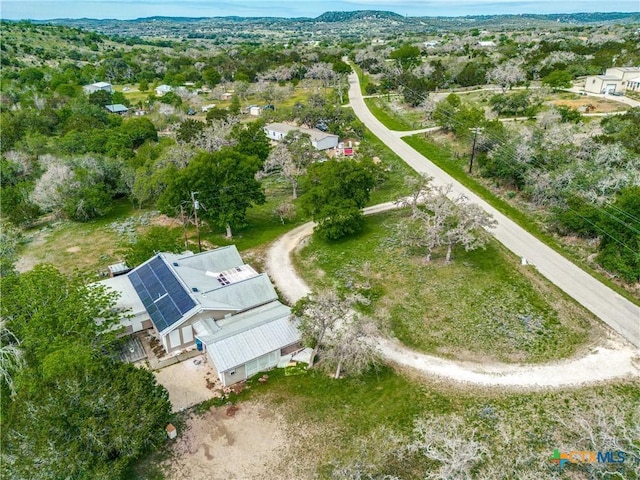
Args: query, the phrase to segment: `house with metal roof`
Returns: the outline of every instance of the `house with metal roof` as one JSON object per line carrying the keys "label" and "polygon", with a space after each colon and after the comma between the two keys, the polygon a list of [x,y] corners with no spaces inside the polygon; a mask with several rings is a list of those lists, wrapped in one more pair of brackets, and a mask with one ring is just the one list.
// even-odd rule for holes
{"label": "house with metal roof", "polygon": [[290,309],[279,302],[277,294],[267,275],[258,273],[249,265],[244,264],[235,246],[229,246],[197,254],[187,252],[180,254],[160,253],[127,274],[105,280],[99,283],[121,294],[116,307],[128,312],[121,321],[124,332],[129,334],[153,328],[168,355],[195,348],[204,350],[225,386],[245,379],[260,371],[276,366],[281,356],[298,348],[301,338],[295,322],[290,319]]}
{"label": "house with metal roof", "polygon": [[88,95],[96,92],[101,90],[106,91],[109,93],[113,93],[113,88],[111,84],[107,82],[97,82],[92,84],[83,86],[83,91]]}
{"label": "house with metal roof", "polygon": [[127,113],[129,109],[125,105],[121,104],[113,104],[109,105],[105,105],[105,108],[111,113],[122,114],[120,115]]}
{"label": "house with metal roof", "polygon": [[330,134],[317,129],[311,129],[283,123],[270,123],[263,128],[268,138],[276,142],[280,141],[291,131],[299,131],[309,135],[312,145],[319,151],[337,147],[339,138],[337,135]]}

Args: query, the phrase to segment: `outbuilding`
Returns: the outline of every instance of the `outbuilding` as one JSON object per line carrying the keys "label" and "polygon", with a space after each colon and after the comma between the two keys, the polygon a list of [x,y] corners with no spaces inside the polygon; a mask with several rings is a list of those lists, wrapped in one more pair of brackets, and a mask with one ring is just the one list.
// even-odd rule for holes
{"label": "outbuilding", "polygon": [[316,129],[312,129],[281,123],[272,123],[265,126],[264,130],[268,138],[276,142],[280,141],[291,131],[299,131],[309,135],[312,144],[316,149],[321,151],[337,147],[339,139],[338,136]]}

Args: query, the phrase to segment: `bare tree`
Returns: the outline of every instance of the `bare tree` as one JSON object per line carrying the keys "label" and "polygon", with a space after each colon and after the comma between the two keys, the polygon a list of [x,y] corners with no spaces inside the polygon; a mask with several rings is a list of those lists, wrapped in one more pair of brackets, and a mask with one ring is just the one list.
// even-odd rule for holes
{"label": "bare tree", "polygon": [[353,375],[357,375],[367,370],[371,365],[375,363],[378,356],[377,350],[371,340],[377,336],[379,332],[374,321],[369,318],[357,314],[352,311],[342,321],[337,323],[327,338],[326,358],[329,363],[335,365],[334,379],[339,379],[344,370]]}
{"label": "bare tree", "polygon": [[510,61],[498,65],[487,73],[487,82],[494,83],[501,87],[503,95],[513,86],[520,82],[524,81],[526,77],[524,72],[516,62]]}
{"label": "bare tree", "polygon": [[351,313],[351,309],[356,303],[364,300],[361,296],[351,295],[341,299],[335,291],[326,291],[317,295],[305,297],[297,302],[293,309],[293,314],[300,318],[299,328],[305,341],[313,345],[313,352],[309,366],[311,369],[314,365],[314,361],[321,347],[326,345],[328,333],[337,326],[339,322],[344,321]]}
{"label": "bare tree", "polygon": [[285,224],[285,220],[290,220],[295,217],[296,210],[294,204],[287,200],[278,205],[273,211],[274,215],[278,217],[283,225]]}
{"label": "bare tree", "polygon": [[306,173],[306,169],[311,163],[319,158],[318,152],[312,144],[309,135],[298,131],[292,130],[285,137],[270,153],[263,168],[263,173],[268,174],[274,172],[278,173],[291,185],[293,199],[297,199],[298,191],[299,179]]}
{"label": "bare tree", "polygon": [[318,62],[311,65],[307,70],[305,77],[308,78],[319,80],[321,81],[324,88],[328,87],[330,83],[336,76],[331,64],[322,62]]}
{"label": "bare tree", "polygon": [[50,155],[44,155],[39,158],[40,164],[47,169],[42,176],[36,181],[34,189],[31,195],[31,201],[45,211],[56,211],[61,208],[64,196],[64,186],[69,184],[72,180],[74,175],[70,166],[59,159]]}
{"label": "bare tree", "polygon": [[479,441],[475,439],[475,432],[467,429],[463,420],[457,416],[451,416],[447,418],[417,419],[414,429],[414,439],[406,448],[411,453],[418,453],[433,461],[437,462],[440,466],[438,471],[428,473],[425,478],[437,480],[451,480],[472,478],[472,470],[482,459],[487,452],[486,447]]}
{"label": "bare tree", "polygon": [[239,121],[234,117],[230,117],[226,120],[215,120],[211,122],[210,126],[206,127],[192,142],[194,146],[210,153],[218,151],[224,147],[233,145],[233,143],[230,139],[230,134],[233,126]]}
{"label": "bare tree", "polygon": [[485,246],[487,237],[481,231],[482,228],[493,228],[497,223],[488,212],[484,211],[481,207],[476,204],[468,203],[468,197],[461,195],[454,200],[454,216],[447,222],[449,228],[444,233],[444,242],[447,246],[447,251],[445,260],[448,264],[451,259],[452,250],[454,245],[459,244],[463,246],[467,252]]}
{"label": "bare tree", "polygon": [[412,212],[410,219],[400,224],[399,231],[402,243],[411,247],[424,247],[427,251],[426,260],[430,261],[434,249],[440,246],[446,245],[447,249],[445,261],[450,262],[454,245],[460,244],[468,251],[484,246],[486,238],[480,229],[495,227],[495,222],[491,216],[477,205],[468,203],[467,197],[461,194],[451,199],[452,190],[451,185],[444,187],[431,187],[430,177],[423,177],[418,181],[413,181],[413,194],[398,201],[399,205],[411,208]]}

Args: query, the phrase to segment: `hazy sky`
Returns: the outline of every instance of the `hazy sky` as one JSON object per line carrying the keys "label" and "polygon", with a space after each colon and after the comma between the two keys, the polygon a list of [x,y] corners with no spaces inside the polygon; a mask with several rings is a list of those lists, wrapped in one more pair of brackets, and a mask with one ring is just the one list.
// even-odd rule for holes
{"label": "hazy sky", "polygon": [[234,15],[243,16],[314,17],[326,11],[344,11],[370,9],[393,11],[402,15],[417,16],[448,16],[494,14],[602,12],[612,11],[623,12],[640,12],[640,0],[617,0],[613,2],[604,2],[600,0],[404,0],[341,0],[337,1],[297,0],[228,0],[224,1],[202,0],[0,0],[0,16],[5,19],[41,19],[64,18],[108,18],[129,19],[153,16],[209,17]]}

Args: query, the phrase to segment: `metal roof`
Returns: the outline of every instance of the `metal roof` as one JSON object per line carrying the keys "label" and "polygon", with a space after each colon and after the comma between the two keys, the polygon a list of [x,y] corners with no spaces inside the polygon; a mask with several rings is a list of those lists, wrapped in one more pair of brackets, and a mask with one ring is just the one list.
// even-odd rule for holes
{"label": "metal roof", "polygon": [[252,267],[244,264],[235,246],[229,246],[195,255],[190,252],[180,254],[160,253],[132,271],[127,276],[157,330],[163,335],[176,328],[197,312],[210,311],[227,312],[241,312],[277,300],[277,294],[267,274],[258,274]]}
{"label": "metal roof", "polygon": [[290,308],[277,301],[268,304],[217,322],[212,319],[201,320],[195,323],[196,336],[205,344],[218,372],[224,372],[244,364],[254,359],[299,341],[301,337],[295,321],[290,320]]}
{"label": "metal roof", "polygon": [[128,111],[128,109],[125,105],[119,104],[114,104],[110,105],[106,105],[105,108],[111,112],[114,113],[120,113]]}
{"label": "metal roof", "polygon": [[219,286],[217,280],[209,278],[210,281],[214,281],[217,285],[215,289],[199,293],[195,293],[195,298],[201,305],[204,310],[220,310],[243,311],[272,301],[278,298],[277,294],[271,282],[266,274],[261,274],[254,277],[224,286]]}
{"label": "metal roof", "polygon": [[284,134],[285,135],[291,131],[299,131],[305,133],[309,135],[313,141],[319,141],[325,138],[332,137],[338,138],[338,136],[320,131],[320,130],[301,127],[286,124],[282,123],[272,123],[265,126],[264,129]]}
{"label": "metal roof", "polygon": [[97,282],[97,284],[102,285],[119,294],[115,306],[116,309],[129,310],[131,314],[136,315],[143,313],[146,311],[144,306],[129,279],[126,275],[120,275]]}

